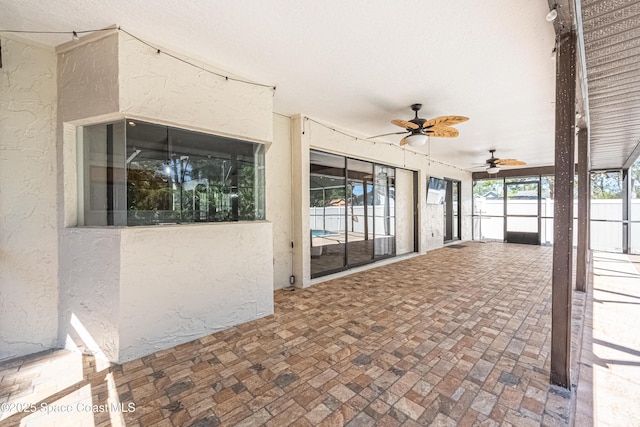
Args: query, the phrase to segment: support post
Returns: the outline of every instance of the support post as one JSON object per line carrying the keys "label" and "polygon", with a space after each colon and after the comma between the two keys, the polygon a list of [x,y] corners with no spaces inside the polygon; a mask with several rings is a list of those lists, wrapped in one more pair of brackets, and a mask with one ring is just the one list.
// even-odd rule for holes
{"label": "support post", "polygon": [[559,36],[556,62],[556,116],[555,139],[555,186],[553,268],[552,279],[551,379],[551,383],[570,389],[570,377],[571,315],[573,235],[573,204],[575,125],[576,67],[576,34],[572,31]]}
{"label": "support post", "polygon": [[629,216],[630,206],[630,184],[629,169],[622,169],[622,250],[624,254],[629,254],[629,239],[630,235],[629,233],[630,229],[629,222],[630,214]]}
{"label": "support post", "polygon": [[587,273],[588,249],[589,245],[588,238],[589,217],[588,216],[590,197],[589,172],[589,149],[588,130],[585,128],[581,128],[578,133],[578,166],[577,170],[578,180],[578,217],[576,269],[576,291],[586,292],[587,282]]}

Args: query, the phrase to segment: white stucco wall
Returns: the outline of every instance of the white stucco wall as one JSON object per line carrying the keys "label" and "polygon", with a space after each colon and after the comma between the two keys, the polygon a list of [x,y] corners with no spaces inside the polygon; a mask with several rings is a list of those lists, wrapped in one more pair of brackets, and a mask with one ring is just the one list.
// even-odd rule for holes
{"label": "white stucco wall", "polygon": [[[130,117],[143,118],[152,118],[156,121],[197,130],[201,130],[259,141],[268,142],[273,141],[273,100],[274,90],[268,87],[256,86],[225,79],[179,61],[167,55],[159,54],[154,50],[125,34],[120,32],[119,55],[119,69],[120,103],[121,112]],[[176,55],[205,68],[226,76],[229,73],[180,54]]]}
{"label": "white stucco wall", "polygon": [[59,53],[58,72],[59,77],[58,84],[60,115],[60,123],[65,123],[117,113],[119,109],[118,60],[118,33],[113,33],[101,38],[64,49]]}
{"label": "white stucco wall", "polygon": [[[121,245],[120,228],[80,228],[70,227],[63,230],[61,237],[60,268],[60,329],[59,342],[68,345],[68,340],[72,340],[75,346],[93,352],[93,346],[99,347],[107,360],[115,361],[119,360],[120,300],[120,251]],[[93,342],[85,342],[86,337],[83,330],[87,332]],[[78,322],[73,320],[74,315]]]}
{"label": "white stucco wall", "polygon": [[273,313],[273,277],[271,224],[263,221],[231,224],[222,223],[205,225],[201,224],[154,227],[131,227],[121,229],[120,320],[120,363],[128,360],[201,337],[208,334]]}
{"label": "white stucco wall", "polygon": [[396,254],[400,255],[408,253],[414,252],[414,205],[413,172],[403,169],[396,169],[395,207],[396,207],[395,217],[396,231]]}
{"label": "white stucco wall", "polygon": [[293,239],[292,233],[291,164],[292,143],[291,138],[291,119],[277,114],[273,114],[274,130],[273,144],[268,147],[266,154],[266,206],[267,218],[273,225],[274,288],[279,289],[289,286],[289,277],[293,274],[292,259],[293,254],[291,246]]}
{"label": "white stucco wall", "polygon": [[[360,135],[358,139],[344,135],[303,117],[295,118],[292,130],[294,183],[294,218],[295,228],[294,269],[302,278],[301,286],[309,286],[312,282],[310,278],[309,229],[309,181],[308,176],[309,150],[314,149],[380,163],[418,172],[418,222],[420,230],[419,243],[419,252],[422,253],[443,246],[444,227],[443,206],[426,205],[427,180],[429,176],[453,178],[461,181],[461,202],[462,240],[471,240],[471,220],[472,180],[471,173],[435,161],[431,161],[423,154],[414,152],[409,149],[405,150],[396,145],[368,141],[365,136]],[[331,278],[327,276],[321,279],[314,279],[313,283]],[[358,136],[352,132],[346,131],[345,133]],[[375,268],[375,263],[370,265]]]}
{"label": "white stucco wall", "polygon": [[56,193],[56,56],[53,51],[2,36],[1,40],[3,65],[0,71],[0,360],[11,358],[48,349],[55,345],[57,335],[58,263],[57,256]]}
{"label": "white stucco wall", "polygon": [[[447,178],[457,180],[461,182],[461,211],[460,215],[461,227],[461,240],[472,240],[472,179],[470,173],[435,162],[426,162],[425,175],[421,182],[424,187],[420,194],[423,199],[423,204],[426,199],[426,191],[428,177]],[[425,250],[435,249],[443,246],[444,232],[444,205],[426,205],[426,214],[421,224],[423,235],[423,242],[425,246]]]}
{"label": "white stucco wall", "polygon": [[309,190],[310,181],[309,174],[309,139],[305,131],[305,118],[301,115],[297,115],[292,118],[291,134],[292,144],[292,160],[291,164],[293,185],[291,195],[293,203],[292,209],[293,233],[293,269],[296,280],[296,287],[308,286],[310,277],[309,245],[310,247]]}
{"label": "white stucco wall", "polygon": [[[271,222],[136,227],[75,229],[78,213],[76,126],[127,117],[243,139],[270,143],[273,137],[272,89],[225,80],[161,54],[121,33],[116,33],[76,46],[67,44],[60,50],[59,107],[60,168],[64,168],[61,187],[64,231],[60,247],[61,258],[60,345],[75,332],[71,319],[74,314],[102,349],[109,360],[121,362],[181,343],[233,325],[273,313],[274,253]],[[96,99],[100,107],[90,106]]]}

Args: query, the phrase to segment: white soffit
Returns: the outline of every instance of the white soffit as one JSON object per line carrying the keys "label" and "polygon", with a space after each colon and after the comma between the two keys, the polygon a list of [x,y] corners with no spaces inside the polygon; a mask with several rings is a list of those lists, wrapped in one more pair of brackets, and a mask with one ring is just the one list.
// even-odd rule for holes
{"label": "white soffit", "polygon": [[[544,20],[549,7],[546,0],[492,0],[488,1],[444,0],[391,2],[387,0],[350,1],[274,0],[214,1],[196,0],[185,2],[136,0],[84,1],[0,0],[0,29],[75,31],[108,27],[115,24],[146,40],[178,50],[259,82],[277,86],[274,102],[276,112],[287,114],[303,113],[315,119],[363,136],[368,136],[401,130],[388,122],[392,119],[409,119],[414,116],[409,107],[412,103],[423,103],[420,117],[429,118],[442,115],[465,115],[471,120],[456,126],[461,134],[457,139],[431,138],[431,153],[434,158],[467,169],[485,162],[490,148],[497,148],[496,157],[524,159],[530,167],[553,164],[554,132],[555,62],[550,58],[554,43],[553,25]],[[69,41],[69,35],[23,35],[50,46]],[[399,142],[401,135],[383,138],[388,142]]]}

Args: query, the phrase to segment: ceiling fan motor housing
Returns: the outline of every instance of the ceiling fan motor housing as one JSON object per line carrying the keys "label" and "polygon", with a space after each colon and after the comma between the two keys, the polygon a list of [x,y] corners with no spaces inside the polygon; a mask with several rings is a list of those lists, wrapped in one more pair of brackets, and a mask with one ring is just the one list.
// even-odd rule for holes
{"label": "ceiling fan motor housing", "polygon": [[423,132],[422,126],[426,121],[426,119],[423,119],[418,117],[418,111],[422,108],[422,104],[416,103],[418,104],[413,104],[412,103],[411,108],[415,113],[415,117],[412,119],[408,121],[419,126],[419,128],[417,129],[412,129],[408,128],[408,130],[411,130],[412,134],[422,134]]}

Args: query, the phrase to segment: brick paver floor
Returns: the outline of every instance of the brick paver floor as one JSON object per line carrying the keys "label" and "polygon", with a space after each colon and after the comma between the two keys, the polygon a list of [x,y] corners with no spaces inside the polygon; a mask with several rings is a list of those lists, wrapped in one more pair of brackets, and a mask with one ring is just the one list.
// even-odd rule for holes
{"label": "brick paver floor", "polygon": [[[0,415],[6,425],[53,425],[202,426],[233,425],[299,426],[536,425],[567,425],[569,414],[569,394],[549,385],[551,248],[497,243],[464,242],[462,248],[444,248],[400,262],[323,283],[304,290],[274,292],[276,314],[117,366],[101,369],[91,357],[61,350],[0,363],[0,399],[6,412]],[[132,411],[100,412],[101,408],[120,403]],[[44,413],[43,407],[58,410],[70,409],[69,413]]]}

